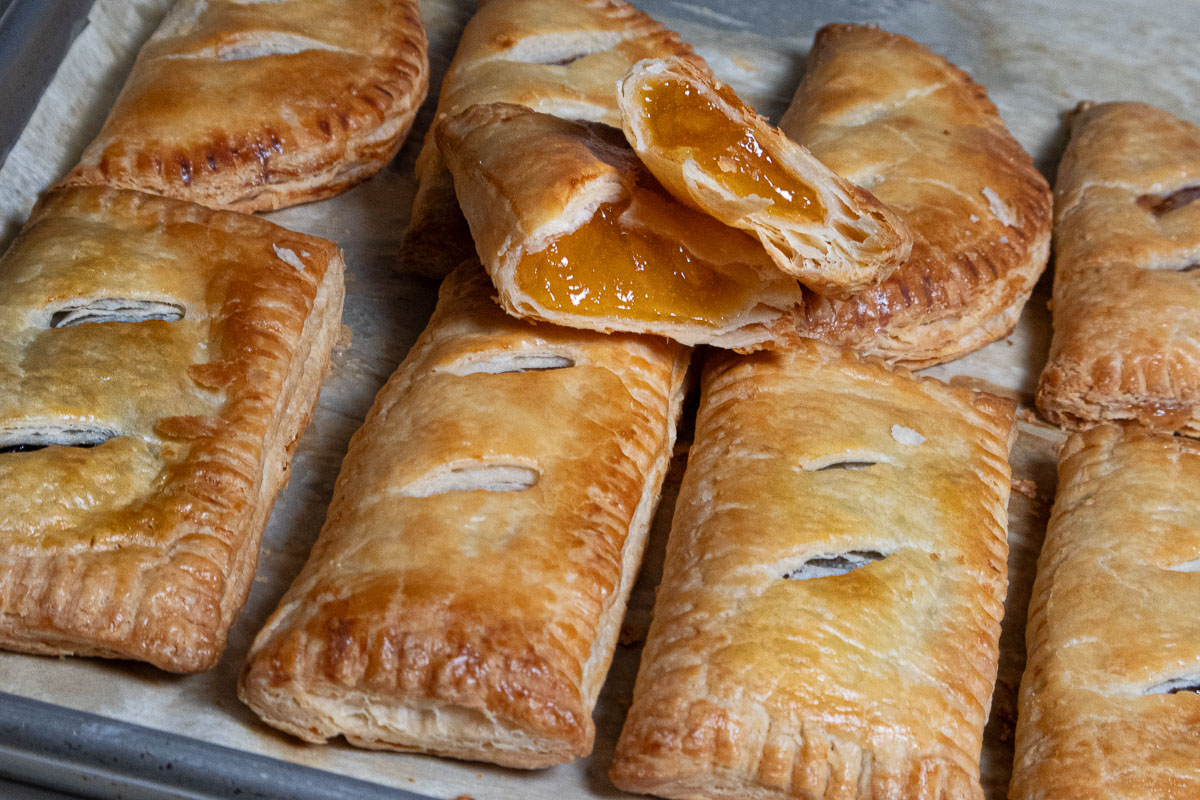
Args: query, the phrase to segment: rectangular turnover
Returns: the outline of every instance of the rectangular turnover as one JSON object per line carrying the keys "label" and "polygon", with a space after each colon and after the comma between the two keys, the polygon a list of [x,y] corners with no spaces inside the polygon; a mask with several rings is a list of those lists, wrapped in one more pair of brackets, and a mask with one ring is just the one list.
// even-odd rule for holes
{"label": "rectangular turnover", "polygon": [[811,341],[794,352],[715,357],[706,367],[696,435],[676,510],[654,617],[612,772],[615,784],[624,789],[680,798],[777,797],[982,797],[978,776],[982,734],[997,668],[998,642],[1006,585],[1008,462],[1015,410],[1009,401],[912,376]]}
{"label": "rectangular turnover", "polygon": [[594,733],[591,712],[606,674],[672,447],[688,358],[687,349],[658,338],[599,334],[531,324],[507,316],[493,301],[490,281],[477,263],[461,267],[445,280],[433,319],[409,355],[380,393],[344,462],[324,528],[308,562],[253,645],[240,687],[241,697],[270,724],[315,743],[340,734],[357,746],[421,751],[526,768],[559,763],[591,752]]}

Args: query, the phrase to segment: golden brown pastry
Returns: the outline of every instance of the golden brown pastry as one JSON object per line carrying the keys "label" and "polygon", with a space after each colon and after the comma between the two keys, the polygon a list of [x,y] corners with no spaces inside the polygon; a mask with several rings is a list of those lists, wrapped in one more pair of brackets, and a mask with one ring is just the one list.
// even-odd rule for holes
{"label": "golden brown pastry", "polygon": [[639,158],[676,199],[726,224],[750,232],[766,249],[775,264],[820,294],[842,297],[881,281],[909,256],[912,240],[900,219],[866,191],[834,174],[802,146],[787,138],[694,61],[675,58],[640,61],[617,88],[623,131]]}
{"label": "golden brown pastry", "polygon": [[1155,430],[1200,436],[1200,201],[1200,128],[1144,103],[1081,104],[1071,124],[1071,140],[1060,164],[1056,188],[1054,330],[1050,356],[1039,381],[1037,405],[1050,420],[1073,429],[1107,420],[1135,420]]}
{"label": "golden brown pastry", "polygon": [[794,339],[794,313],[802,297],[796,280],[779,270],[756,239],[675,201],[647,171],[616,129],[601,124],[566,121],[516,104],[476,105],[439,123],[436,140],[454,177],[456,190],[479,254],[498,291],[501,305],[515,316],[593,330],[659,334],[687,344],[707,343],[742,350],[774,345]]}
{"label": "golden brown pastry", "polygon": [[287,2],[246,2],[238,0],[179,0],[143,49],[105,125],[65,181],[70,184],[100,184],[180,198],[212,207],[248,211],[268,210],[332,196],[373,175],[393,158],[405,137],[428,87],[426,40],[416,0],[291,0]]}
{"label": "golden brown pastry", "polygon": [[867,26],[835,23],[820,30],[809,56],[804,78],[779,127],[834,171],[869,191],[898,214],[914,236],[912,256],[884,282],[844,301],[808,293],[799,330],[802,335],[851,346],[859,351],[914,368],[957,358],[1009,333],[1047,261],[1051,222],[1051,200],[1047,183],[1006,128],[984,89],[954,65],[912,40]]}
{"label": "golden brown pastry", "polygon": [[677,504],[654,616],[611,775],[618,788],[676,798],[983,798],[978,778],[982,736],[995,678],[1006,581],[1006,528],[1014,406],[1006,400],[898,372],[812,340],[791,351],[739,357],[723,352],[706,365],[695,439]]}
{"label": "golden brown pastry", "polygon": [[44,196],[0,265],[0,490],[5,498],[0,518],[0,646],[25,652],[136,658],[177,673],[207,669],[219,659],[232,619],[246,598],[257,559],[258,543],[276,494],[286,482],[291,453],[313,410],[340,322],[344,264],[333,242],[291,232],[259,219],[124,190],[78,186]]}
{"label": "golden brown pastry", "polygon": [[522,322],[506,315],[491,301],[491,283],[476,263],[468,263],[447,277],[431,324],[380,394],[345,458],[325,525],[307,564],[256,639],[240,682],[239,694],[267,723],[314,743],[339,735],[358,746],[427,752],[527,768],[564,762],[590,752],[594,734],[591,713],[609,664],[672,447],[688,354],[685,349],[657,337],[606,336]]}
{"label": "golden brown pastry", "polygon": [[1009,796],[1013,800],[1155,800],[1200,796],[1200,579],[1200,443],[1150,432],[1137,426],[1104,425],[1070,436],[1060,454],[1058,491],[1039,563],[1026,632],[1029,659],[1021,685],[1013,776]]}
{"label": "golden brown pastry", "polygon": [[[435,119],[459,113],[472,105],[500,102],[519,104],[566,119],[597,121],[619,128],[620,114],[616,104],[616,84],[640,59],[673,55],[689,56],[693,51],[674,34],[624,0],[486,0],[466,26],[440,91]],[[418,187],[401,255],[404,269],[440,278],[475,253],[469,231],[457,204],[453,183],[435,143],[432,125],[417,160]]]}

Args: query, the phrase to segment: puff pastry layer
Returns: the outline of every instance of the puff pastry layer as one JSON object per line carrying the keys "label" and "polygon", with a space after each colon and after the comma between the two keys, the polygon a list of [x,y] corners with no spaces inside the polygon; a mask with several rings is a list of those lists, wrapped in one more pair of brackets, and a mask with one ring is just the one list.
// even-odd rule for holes
{"label": "puff pastry layer", "polygon": [[238,693],[266,722],[315,743],[340,734],[359,746],[428,752],[519,767],[542,767],[590,753],[594,734],[591,712],[609,664],[671,450],[688,351],[656,337],[606,336],[524,323],[507,316],[490,300],[491,284],[477,264],[469,264],[447,277],[431,324],[384,388],[349,448],[326,522],[309,560],[252,646]]}
{"label": "puff pastry layer", "polygon": [[256,563],[258,543],[276,494],[286,481],[291,453],[312,412],[340,323],[343,263],[334,243],[285,230],[259,219],[123,190],[83,187],[58,190],[45,196],[0,264],[0,488],[6,499],[0,517],[0,646],[29,652],[136,658],[177,673],[206,669],[220,657],[231,621],[245,599]]}
{"label": "puff pastry layer", "polygon": [[978,777],[983,728],[995,680],[1006,577],[1006,532],[1014,406],[1010,401],[911,376],[811,340],[786,353],[720,354],[706,365],[696,436],[677,504],[654,617],[610,777],[622,789],[679,798],[983,798]]}
{"label": "puff pastry layer", "polygon": [[1075,428],[1107,420],[1131,419],[1156,430],[1200,436],[1200,199],[1200,129],[1157,108],[1140,103],[1084,104],[1073,115],[1071,139],[1059,167],[1056,189],[1054,331],[1049,360],[1039,381],[1037,404],[1044,414],[1055,423]]}
{"label": "puff pastry layer", "polygon": [[659,334],[687,344],[708,343],[736,349],[754,349],[794,338],[795,309],[803,299],[797,281],[779,270],[756,239],[675,201],[642,166],[617,129],[600,124],[569,122],[516,104],[475,105],[438,123],[437,140],[451,173],[479,255],[496,285],[503,308],[515,316],[606,332],[615,330]]}
{"label": "puff pastry layer", "polygon": [[[616,104],[616,85],[635,63],[644,58],[691,55],[692,50],[675,34],[623,0],[486,0],[466,26],[452,62],[442,84],[434,120],[459,113],[474,104],[514,103],[566,119],[594,121],[620,127],[620,114]],[[431,125],[416,164],[418,186],[401,255],[404,269],[441,278],[474,253],[470,232],[458,207],[453,182],[434,140],[434,129]]]}
{"label": "puff pastry layer", "polygon": [[1200,626],[1200,443],[1153,433],[1138,427],[1106,424],[1069,437],[1060,454],[1058,492],[1039,562],[1026,631],[1029,661],[1021,685],[1013,778],[1009,796],[1013,800],[1154,799],[1200,796]]}
{"label": "puff pastry layer", "polygon": [[654,59],[639,62],[617,88],[623,131],[642,162],[676,198],[728,225],[748,231],[761,243],[778,266],[818,293],[842,297],[875,284],[892,273],[910,254],[912,238],[897,216],[864,190],[834,174],[802,146],[784,136],[693,59]]}
{"label": "puff pastry layer", "polygon": [[106,123],[65,182],[72,184],[101,184],[175,197],[217,208],[253,211],[273,209],[334,195],[374,174],[391,160],[399,148],[426,93],[428,65],[425,34],[416,0],[289,0],[265,2],[230,0],[179,0],[142,51]]}
{"label": "puff pastry layer", "polygon": [[809,55],[804,78],[779,126],[832,170],[869,191],[898,214],[914,236],[912,256],[881,284],[844,300],[808,294],[799,330],[802,335],[850,346],[861,352],[914,368],[957,358],[1009,333],[1048,259],[1051,222],[1051,199],[1048,187],[1028,156],[1007,130],[984,89],[954,65],[912,40],[867,26],[835,23],[820,30]]}

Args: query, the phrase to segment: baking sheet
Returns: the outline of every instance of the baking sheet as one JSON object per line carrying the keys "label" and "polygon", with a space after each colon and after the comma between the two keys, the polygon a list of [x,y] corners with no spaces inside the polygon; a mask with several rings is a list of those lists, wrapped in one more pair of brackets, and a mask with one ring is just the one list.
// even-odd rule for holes
{"label": "baking sheet", "polygon": [[[411,169],[432,111],[432,97],[398,159],[373,180],[338,198],[269,215],[281,225],[337,240],[349,265],[345,320],[353,336],[339,345],[312,424],[300,443],[288,489],[280,496],[266,533],[255,585],[219,665],[207,674],[179,678],[140,664],[0,654],[0,690],[252,753],[437,797],[554,799],[621,796],[605,777],[628,702],[640,652],[635,644],[620,646],[596,713],[597,735],[594,755],[572,764],[532,773],[420,756],[358,751],[339,742],[324,746],[305,745],[265,727],[235,699],[234,685],[249,642],[303,562],[318,532],[349,437],[361,422],[375,393],[412,344],[433,309],[436,284],[395,271],[396,258],[415,187]],[[1200,53],[1189,40],[1200,27],[1200,3],[1134,4],[1121,0],[1023,0],[978,4],[965,0],[743,0],[737,4],[711,0],[639,0],[638,4],[691,41],[714,69],[759,110],[777,119],[791,97],[814,31],[829,21],[873,22],[923,41],[961,65],[988,88],[1011,130],[1050,175],[1063,145],[1059,116],[1081,99],[1139,99],[1187,117],[1200,107]],[[0,174],[0,236],[6,244],[40,192],[68,169],[98,129],[140,47],[171,0],[96,0],[88,27],[76,42]],[[1035,565],[1054,488],[1054,448],[1062,435],[1026,411],[1013,457],[1014,479],[1019,482],[1010,505],[1010,586],[1001,649],[1000,674],[985,742],[982,777],[989,800],[1004,798],[1010,770],[1017,687],[1024,661],[1023,628]],[[967,358],[925,372],[1009,394],[1028,409],[1049,342],[1048,284],[1044,279],[1012,335]],[[637,640],[648,625],[674,487],[683,465],[677,459],[625,626],[626,640]],[[469,0],[423,0],[422,9],[429,31],[433,88],[438,85],[474,3]]]}

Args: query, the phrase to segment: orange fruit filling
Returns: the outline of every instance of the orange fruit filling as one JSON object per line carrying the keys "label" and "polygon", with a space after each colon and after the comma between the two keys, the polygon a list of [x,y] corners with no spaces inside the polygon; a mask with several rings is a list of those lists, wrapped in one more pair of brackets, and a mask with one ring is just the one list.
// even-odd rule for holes
{"label": "orange fruit filling", "polygon": [[[587,224],[553,241],[544,250],[524,255],[516,273],[519,289],[546,309],[598,317],[617,316],[645,321],[676,321],[705,323],[715,328],[753,306],[753,297],[761,284],[752,264],[758,244],[744,234],[642,188],[634,188],[632,198],[602,205]],[[697,253],[720,253],[720,265],[700,257]],[[748,258],[739,262],[736,253],[744,251]]]}
{"label": "orange fruit filling", "polygon": [[[646,83],[639,91],[638,100],[644,110],[642,119],[655,147],[676,150],[675,160],[682,162],[690,157],[722,187],[742,197],[755,195],[772,201],[767,212],[814,221],[823,219],[825,211],[814,189],[787,172],[762,146],[751,129],[735,122],[690,84],[672,78]],[[742,103],[726,87],[717,92],[736,108]]]}

